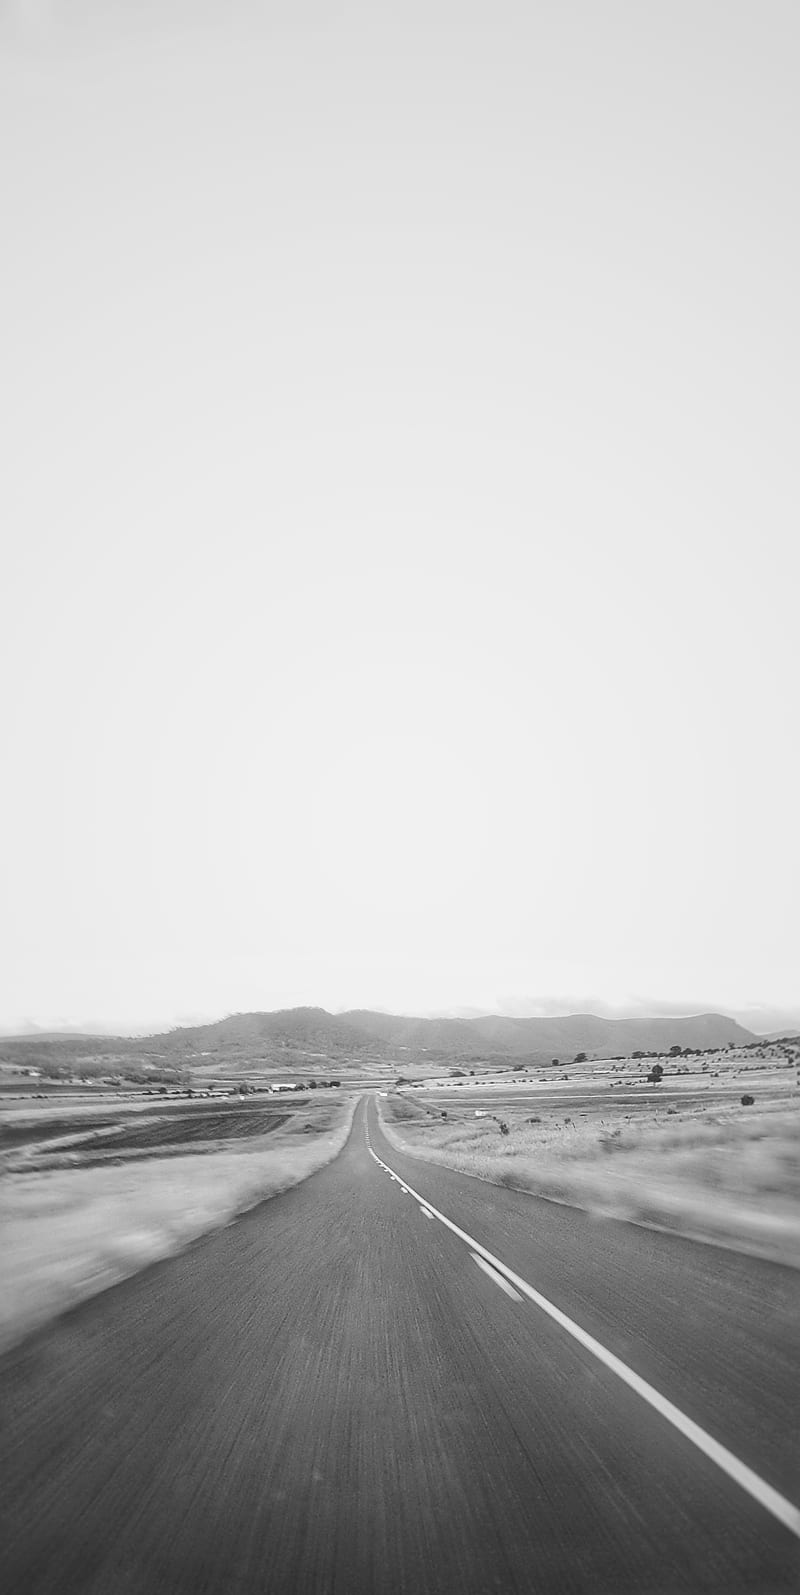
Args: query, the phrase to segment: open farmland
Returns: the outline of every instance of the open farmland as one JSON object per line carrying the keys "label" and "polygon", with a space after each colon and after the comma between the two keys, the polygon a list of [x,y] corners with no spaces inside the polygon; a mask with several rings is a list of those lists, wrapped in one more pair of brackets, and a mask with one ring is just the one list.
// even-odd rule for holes
{"label": "open farmland", "polygon": [[270,1133],[286,1122],[288,1115],[272,1113],[262,1109],[219,1109],[201,1113],[153,1117],[143,1115],[135,1122],[98,1135],[93,1142],[95,1151],[110,1145],[115,1153],[130,1151],[161,1151],[168,1147],[178,1149],[192,1143],[213,1143]]}
{"label": "open farmland", "polygon": [[[25,1145],[25,1167],[30,1170],[72,1166],[86,1167],[136,1157],[178,1156],[186,1150],[212,1152],[221,1146],[272,1133],[288,1121],[289,1114],[271,1112],[262,1108],[223,1106],[202,1112],[139,1113],[122,1116],[116,1121],[106,1119],[76,1128],[76,1123],[63,1119],[38,1126],[32,1123],[4,1126],[1,1144],[4,1148],[7,1142]],[[12,1158],[9,1163],[12,1168],[24,1165]]]}
{"label": "open farmland", "polygon": [[651,1060],[614,1060],[583,1064],[509,1084],[509,1078],[438,1081],[397,1091],[381,1103],[388,1134],[408,1151],[486,1179],[605,1213],[649,1223],[800,1264],[800,1095],[797,1084],[800,1047],[788,1044],[740,1054],[729,1051],[700,1058],[662,1060],[663,1082],[650,1081]]}

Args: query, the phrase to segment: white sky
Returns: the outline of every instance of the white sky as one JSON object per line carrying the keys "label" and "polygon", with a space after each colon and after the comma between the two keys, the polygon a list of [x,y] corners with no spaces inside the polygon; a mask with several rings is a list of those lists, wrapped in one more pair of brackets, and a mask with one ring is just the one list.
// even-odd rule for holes
{"label": "white sky", "polygon": [[423,1010],[566,993],[735,1005],[800,1002],[798,738],[799,7],[770,1],[353,4],[90,0],[12,5],[0,3],[2,474],[0,1020],[165,1017],[306,1002]]}

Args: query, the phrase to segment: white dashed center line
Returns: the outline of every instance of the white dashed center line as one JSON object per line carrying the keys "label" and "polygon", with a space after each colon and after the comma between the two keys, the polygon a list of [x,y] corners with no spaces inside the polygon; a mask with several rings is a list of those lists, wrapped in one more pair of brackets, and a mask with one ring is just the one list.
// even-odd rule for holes
{"label": "white dashed center line", "polygon": [[[705,1430],[525,1280],[429,1202],[426,1211],[466,1244],[475,1260],[499,1285],[502,1281],[511,1294],[520,1293],[540,1309],[682,1435],[746,1493],[792,1533],[800,1539],[800,1509],[776,1490]],[[365,1118],[367,1146],[371,1156],[388,1175],[400,1179],[372,1150]],[[402,1191],[413,1194],[421,1208],[425,1199],[413,1188],[400,1183]]]}

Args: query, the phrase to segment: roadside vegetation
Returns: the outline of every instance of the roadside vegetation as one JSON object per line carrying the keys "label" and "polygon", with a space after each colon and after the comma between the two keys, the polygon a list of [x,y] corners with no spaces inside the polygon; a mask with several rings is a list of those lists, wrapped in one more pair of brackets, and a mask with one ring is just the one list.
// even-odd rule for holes
{"label": "roadside vegetation", "polygon": [[800,1092],[797,1087],[800,1046],[792,1042],[754,1054],[727,1052],[689,1060],[672,1055],[657,1062],[636,1060],[581,1061],[557,1081],[539,1076],[513,1091],[499,1079],[470,1091],[454,1081],[449,1088],[398,1089],[380,1105],[388,1138],[407,1151],[479,1177],[607,1215],[651,1224],[736,1247],[800,1266]]}
{"label": "roadside vegetation", "polygon": [[69,1307],[230,1221],[236,1215],[306,1178],[338,1155],[348,1135],[357,1097],[325,1093],[282,1109],[275,1122],[257,1124],[250,1108],[217,1106],[205,1122],[190,1103],[165,1105],[159,1117],[156,1105],[114,1115],[105,1101],[101,1112],[81,1104],[67,1117],[61,1103],[55,1121],[43,1105],[6,1114],[4,1150],[0,1159],[0,1219],[4,1237],[0,1266],[0,1351]]}

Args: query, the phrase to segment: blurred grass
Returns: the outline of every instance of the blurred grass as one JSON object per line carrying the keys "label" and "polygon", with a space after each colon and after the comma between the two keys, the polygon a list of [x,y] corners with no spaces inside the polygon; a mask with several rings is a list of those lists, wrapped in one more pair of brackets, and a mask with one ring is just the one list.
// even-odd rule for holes
{"label": "blurred grass", "polygon": [[653,1224],[800,1266],[800,1112],[784,1102],[748,1107],[654,1109],[631,1115],[615,1114],[612,1102],[578,1120],[552,1111],[537,1114],[501,1112],[510,1132],[504,1136],[493,1119],[456,1118],[451,1106],[446,1120],[426,1112],[422,1105],[393,1098],[380,1105],[387,1137],[405,1151],[478,1177],[616,1217]]}
{"label": "blurred grass", "polygon": [[126,1162],[116,1166],[31,1173],[5,1172],[0,1180],[0,1216],[4,1236],[0,1264],[0,1351],[72,1305],[159,1259],[177,1252],[195,1238],[230,1221],[235,1215],[306,1178],[337,1156],[349,1134],[357,1097],[329,1102],[317,1113],[303,1113],[280,1130],[225,1151]]}

